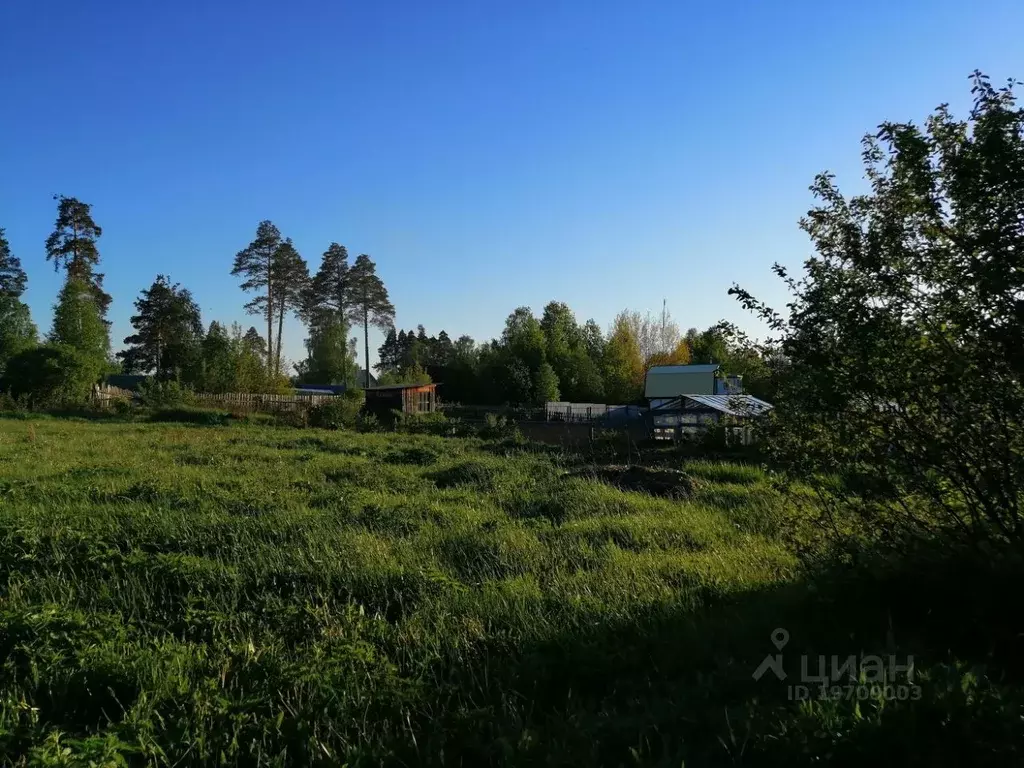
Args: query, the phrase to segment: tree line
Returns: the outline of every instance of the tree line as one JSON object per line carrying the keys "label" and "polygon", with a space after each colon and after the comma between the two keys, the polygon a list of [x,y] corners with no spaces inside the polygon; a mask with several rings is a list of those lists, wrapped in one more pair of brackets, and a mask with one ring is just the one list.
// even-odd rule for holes
{"label": "tree line", "polygon": [[[280,392],[296,385],[369,385],[369,365],[361,377],[354,328],[362,328],[363,361],[369,360],[369,328],[385,330],[377,367],[381,384],[441,382],[445,400],[473,404],[539,404],[552,400],[627,403],[641,399],[644,373],[650,365],[713,361],[750,376],[754,384],[765,377],[765,362],[748,348],[738,348],[720,327],[682,332],[665,307],[655,316],[623,310],[606,335],[593,319],[580,324],[566,303],[551,301],[538,318],[525,306],[510,313],[500,338],[479,344],[465,334],[453,340],[444,330],[429,338],[423,326],[408,332],[395,329],[395,308],[373,260],[365,253],[351,261],[345,245],[329,243],[314,274],[293,243],[270,221],[260,221],[251,242],[235,254],[231,271],[250,298],[243,308],[259,319],[264,331],[214,321],[205,326],[192,293],[162,273],[134,299],[133,333],[124,338],[122,350],[112,355],[108,314],[112,297],[104,291],[99,244],[103,231],[93,218],[91,204],[57,195],[55,228],[45,241],[47,260],[66,275],[55,305],[51,331],[41,340],[22,297],[28,276],[0,230],[0,388],[14,396],[41,401],[81,401],[96,380],[112,372],[143,374],[205,392]],[[283,321],[293,315],[306,326],[305,356],[287,373],[282,351]]]}
{"label": "tree line", "polygon": [[683,333],[666,308],[657,316],[626,310],[617,315],[607,336],[593,319],[580,323],[567,305],[554,300],[546,305],[538,319],[528,307],[519,307],[508,316],[501,338],[479,344],[466,334],[453,340],[445,330],[429,337],[423,325],[409,331],[390,329],[378,351],[381,384],[442,382],[444,399],[458,403],[538,405],[550,401],[609,403],[642,402],[645,372],[653,365],[719,362],[729,372],[743,375],[752,393],[769,396],[771,364],[750,346],[736,343],[727,327],[717,325],[702,331],[692,328]]}
{"label": "tree line", "polygon": [[[113,298],[103,290],[103,274],[99,272],[101,227],[93,220],[91,204],[58,194],[55,226],[45,243],[47,258],[66,278],[55,303],[51,330],[41,339],[23,298],[28,278],[19,258],[13,254],[3,228],[0,234],[0,391],[39,404],[83,402],[93,384],[106,374],[118,372],[144,374],[207,392],[275,392],[299,383],[340,383],[357,386],[355,341],[348,336],[354,324],[362,325],[367,358],[369,326],[390,327],[395,311],[371,258],[363,253],[350,265],[346,248],[334,242],[326,249],[319,270],[313,275],[292,242],[270,221],[259,222],[254,239],[235,255],[231,273],[241,279],[241,288],[253,296],[244,309],[265,321],[266,335],[235,323],[229,328],[215,320],[205,327],[192,292],[160,273],[134,302],[136,312],[130,319],[134,332],[123,340],[124,349],[113,355],[107,316]],[[282,355],[282,333],[285,317],[294,314],[307,326],[306,358],[295,365],[296,376],[287,376]]]}

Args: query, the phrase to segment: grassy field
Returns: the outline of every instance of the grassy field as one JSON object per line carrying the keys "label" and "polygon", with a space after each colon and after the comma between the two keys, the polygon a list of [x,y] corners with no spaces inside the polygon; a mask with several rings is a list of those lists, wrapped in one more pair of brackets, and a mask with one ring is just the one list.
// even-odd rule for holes
{"label": "grassy field", "polygon": [[[962,660],[997,663],[1015,650],[979,639],[977,624],[992,607],[971,592],[971,573],[946,582],[950,569],[872,569],[853,578],[809,571],[793,539],[795,508],[770,487],[760,469],[738,464],[678,460],[692,482],[683,500],[631,492],[573,474],[571,460],[473,439],[242,426],[218,427],[29,418],[0,420],[0,763],[11,765],[223,764],[228,765],[583,765],[862,764],[869,759],[933,765],[1017,759],[1022,741],[1018,687]],[[787,657],[795,673],[801,654],[915,653],[922,701],[791,702],[784,681],[751,678],[779,626],[789,630]],[[1000,607],[1016,611],[1021,598],[1009,596]]]}

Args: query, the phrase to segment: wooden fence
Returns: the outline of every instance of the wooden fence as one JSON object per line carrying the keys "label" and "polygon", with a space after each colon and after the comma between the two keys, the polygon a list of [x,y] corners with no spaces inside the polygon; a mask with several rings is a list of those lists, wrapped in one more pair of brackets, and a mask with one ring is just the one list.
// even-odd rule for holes
{"label": "wooden fence", "polygon": [[136,396],[132,391],[105,384],[97,384],[93,386],[91,397],[92,404],[102,407],[109,406],[113,400],[129,400]]}
{"label": "wooden fence", "polygon": [[250,412],[254,411],[265,412],[296,411],[307,410],[319,404],[333,400],[337,395],[291,394],[287,395],[273,394],[233,393],[218,394],[208,393],[197,393],[193,395],[198,405],[206,405],[223,408],[235,411]]}
{"label": "wooden fence", "polygon": [[[237,412],[274,412],[307,410],[338,396],[330,394],[287,394],[227,393],[189,393],[188,400],[196,405],[220,408]],[[100,406],[108,406],[114,400],[138,398],[138,393],[133,392],[108,385],[97,385],[93,390],[93,403]]]}

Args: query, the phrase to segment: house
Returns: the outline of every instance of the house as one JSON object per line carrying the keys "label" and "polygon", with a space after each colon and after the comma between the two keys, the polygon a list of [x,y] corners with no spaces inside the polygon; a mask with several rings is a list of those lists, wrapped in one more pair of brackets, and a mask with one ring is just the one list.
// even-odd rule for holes
{"label": "house", "polygon": [[436,384],[400,384],[370,387],[365,389],[365,408],[370,412],[386,413],[390,411],[400,411],[404,413],[415,414],[429,413],[437,410]]}
{"label": "house", "polygon": [[[368,373],[367,369],[360,369],[356,381],[358,386],[363,388],[370,387],[378,387],[378,380],[372,373]],[[367,377],[369,374],[369,382],[367,383]]]}
{"label": "house", "polygon": [[720,364],[697,364],[695,365],[675,365],[653,366],[648,370],[645,381],[645,396],[648,400],[677,397],[682,394],[701,394],[708,395],[742,393],[742,377],[735,375],[723,376]]}

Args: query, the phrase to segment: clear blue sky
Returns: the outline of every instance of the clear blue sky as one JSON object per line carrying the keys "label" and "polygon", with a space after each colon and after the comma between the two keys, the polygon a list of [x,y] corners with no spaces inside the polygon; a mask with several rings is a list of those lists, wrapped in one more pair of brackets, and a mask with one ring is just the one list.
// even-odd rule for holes
{"label": "clear blue sky", "polygon": [[[964,112],[971,69],[1024,78],[1024,4],[1010,0],[965,5],[951,0],[749,2],[713,3],[577,0],[391,2],[230,0],[154,3],[133,1],[7,0],[0,5],[0,222],[30,275],[29,302],[40,330],[47,331],[60,279],[45,261],[43,244],[55,220],[54,192],[77,197],[94,205],[117,345],[130,330],[131,301],[161,272],[192,289],[209,320],[255,322],[240,310],[246,299],[229,273],[234,253],[249,242],[260,219],[271,218],[315,267],[330,240],[373,256],[397,308],[398,325],[490,339],[513,308],[559,299],[605,326],[621,308],[658,310],[664,298],[684,329],[728,318],[756,327],[725,293],[734,280],[776,301],[783,296],[768,269],[773,261],[797,265],[808,255],[807,241],[795,224],[811,203],[806,189],[816,172],[830,168],[849,189],[860,185],[859,137],[883,119],[920,119],[942,100]],[[303,329],[293,320],[284,337],[289,358],[301,357]]]}

